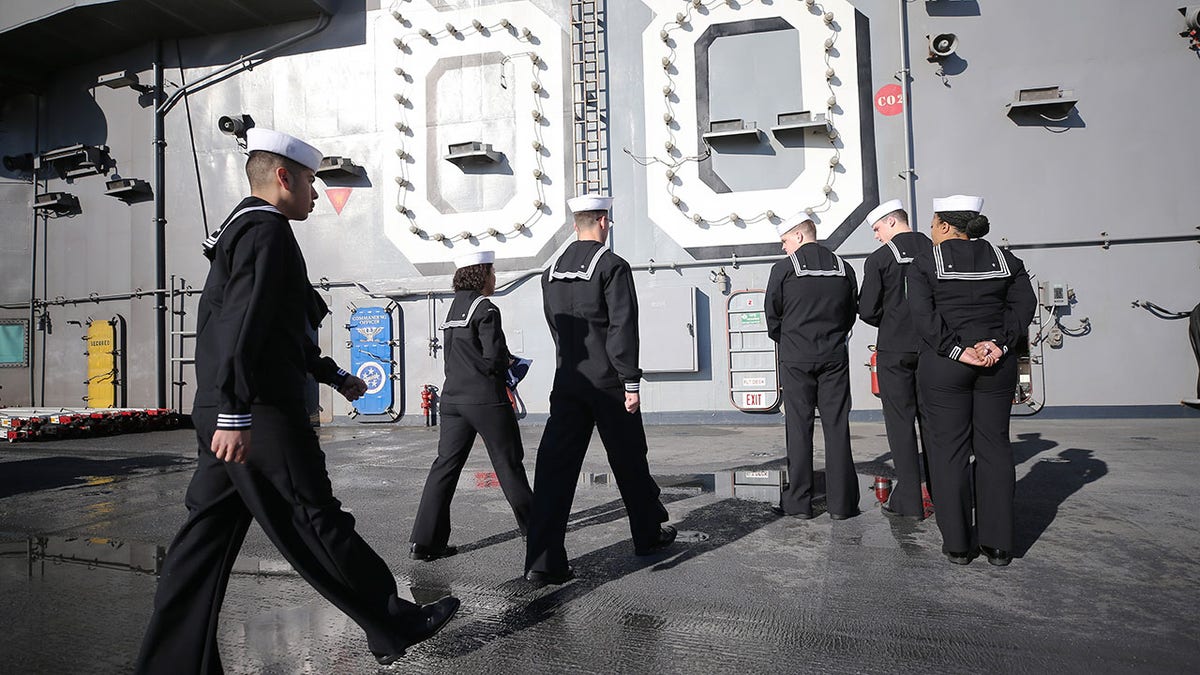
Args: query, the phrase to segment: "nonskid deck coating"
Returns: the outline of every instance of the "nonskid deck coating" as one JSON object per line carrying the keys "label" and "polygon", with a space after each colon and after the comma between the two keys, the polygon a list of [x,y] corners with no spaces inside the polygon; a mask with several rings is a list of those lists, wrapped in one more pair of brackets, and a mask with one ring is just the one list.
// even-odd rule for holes
{"label": "nonskid deck coating", "polygon": [[[437,438],[425,429],[336,427],[321,431],[336,492],[412,598],[426,602],[450,592],[464,599],[460,614],[444,632],[386,670],[372,663],[360,630],[297,577],[256,527],[252,528],[231,582],[220,629],[222,659],[229,673],[483,672],[877,672],[881,671],[1186,672],[1200,664],[1200,621],[1193,612],[1200,575],[1195,555],[1200,533],[1191,498],[1200,472],[1200,420],[1014,421],[1014,453],[1017,464],[1017,560],[1008,568],[993,568],[981,559],[962,569],[943,560],[935,522],[890,521],[877,512],[869,478],[889,469],[882,424],[853,424],[864,515],[847,521],[779,519],[761,503],[728,498],[709,488],[705,477],[735,469],[775,467],[782,456],[782,427],[649,427],[652,463],[673,521],[689,539],[657,557],[635,558],[620,502],[598,443],[593,443],[577,493],[567,548],[580,578],[564,586],[534,589],[519,579],[523,552],[509,512],[480,447],[463,473],[453,513],[458,556],[432,563],[412,562],[405,555],[408,530]],[[0,454],[0,531],[8,533],[0,550],[4,672],[129,672],[149,613],[155,580],[147,568],[183,520],[182,493],[194,464],[189,431],[11,446]],[[540,427],[523,427],[531,473]]]}

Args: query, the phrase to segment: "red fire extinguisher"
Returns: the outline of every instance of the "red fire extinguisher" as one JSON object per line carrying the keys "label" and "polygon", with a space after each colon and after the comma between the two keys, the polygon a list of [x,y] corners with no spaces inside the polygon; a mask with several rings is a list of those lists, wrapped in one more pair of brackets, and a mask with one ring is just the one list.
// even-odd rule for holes
{"label": "red fire extinguisher", "polygon": [[877,353],[875,345],[870,345],[871,355],[867,364],[865,364],[869,369],[871,380],[871,393],[877,397],[880,397],[880,392],[877,371]]}
{"label": "red fire extinguisher", "polygon": [[421,397],[421,403],[420,405],[425,417],[425,422],[426,426],[433,426],[433,414],[434,400],[436,389],[435,385],[426,384],[422,386]]}
{"label": "red fire extinguisher", "polygon": [[892,488],[892,480],[888,478],[880,476],[874,477],[873,487],[877,501],[881,504],[885,504],[889,499]]}

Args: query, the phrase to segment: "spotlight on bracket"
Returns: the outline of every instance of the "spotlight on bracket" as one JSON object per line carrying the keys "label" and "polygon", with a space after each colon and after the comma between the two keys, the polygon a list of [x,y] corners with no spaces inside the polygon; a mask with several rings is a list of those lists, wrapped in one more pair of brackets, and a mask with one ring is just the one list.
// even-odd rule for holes
{"label": "spotlight on bracket", "polygon": [[218,120],[218,128],[224,134],[233,136],[244,139],[247,130],[254,127],[254,121],[249,115],[243,114],[238,115],[231,115],[221,116]]}
{"label": "spotlight on bracket", "polygon": [[927,36],[929,43],[929,50],[928,61],[933,62],[939,62],[944,60],[955,54],[958,44],[958,39],[956,35],[952,33],[946,33],[933,36]]}
{"label": "spotlight on bracket", "polygon": [[103,75],[98,78],[96,84],[99,86],[105,86],[112,89],[117,89],[125,87],[129,87],[142,93],[148,93],[154,90],[153,86],[140,84],[138,74],[128,70],[124,70]]}
{"label": "spotlight on bracket", "polygon": [[80,207],[79,202],[76,196],[72,194],[63,192],[49,192],[38,194],[32,207],[35,210],[40,210],[54,213],[57,215],[76,214],[80,212]]}

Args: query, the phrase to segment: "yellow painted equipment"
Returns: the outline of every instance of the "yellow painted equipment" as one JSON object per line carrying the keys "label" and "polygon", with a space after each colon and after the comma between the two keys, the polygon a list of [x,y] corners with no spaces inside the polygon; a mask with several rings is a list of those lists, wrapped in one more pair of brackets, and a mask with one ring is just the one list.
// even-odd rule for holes
{"label": "yellow painted equipment", "polygon": [[86,399],[88,408],[112,408],[116,406],[119,373],[117,366],[118,348],[116,322],[107,320],[94,320],[87,323],[87,394]]}

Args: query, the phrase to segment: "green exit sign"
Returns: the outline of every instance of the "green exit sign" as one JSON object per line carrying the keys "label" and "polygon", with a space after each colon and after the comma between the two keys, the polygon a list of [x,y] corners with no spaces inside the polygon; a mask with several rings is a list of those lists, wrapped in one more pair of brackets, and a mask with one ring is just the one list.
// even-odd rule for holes
{"label": "green exit sign", "polygon": [[765,317],[763,312],[751,312],[740,314],[740,326],[742,330],[760,330],[765,329]]}

